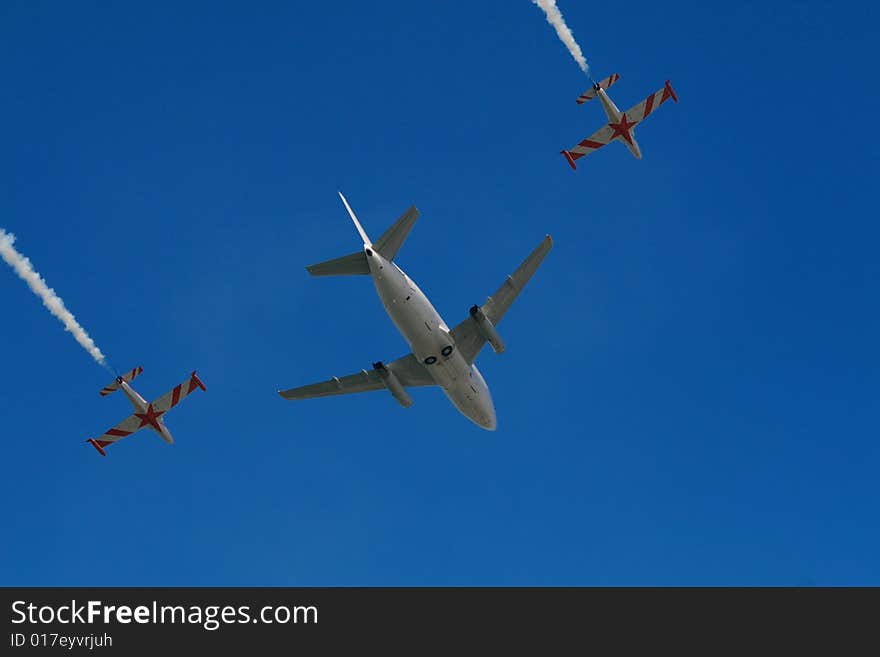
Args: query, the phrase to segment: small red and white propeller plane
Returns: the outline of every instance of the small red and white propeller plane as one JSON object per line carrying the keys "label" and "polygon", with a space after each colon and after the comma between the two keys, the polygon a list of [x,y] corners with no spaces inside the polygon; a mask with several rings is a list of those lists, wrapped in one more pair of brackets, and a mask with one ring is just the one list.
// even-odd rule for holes
{"label": "small red and white propeller plane", "polygon": [[634,135],[634,128],[670,98],[678,103],[678,99],[668,79],[665,83],[664,87],[649,96],[643,101],[624,112],[620,111],[609,97],[605,91],[619,79],[619,74],[615,73],[598,83],[594,83],[591,89],[579,96],[576,103],[583,104],[595,97],[599,98],[609,122],[599,130],[570,149],[561,151],[572,168],[576,169],[575,161],[614,141],[618,141],[626,145],[636,159],[642,159],[641,151]]}
{"label": "small red and white propeller plane", "polygon": [[121,388],[136,411],[130,416],[97,438],[89,438],[86,442],[90,443],[102,456],[106,456],[104,448],[146,427],[150,428],[160,435],[168,444],[173,444],[174,440],[163,420],[162,416],[186,397],[198,388],[207,390],[194,370],[185,382],[177,385],[169,392],[150,403],[141,397],[128,383],[144,371],[142,367],[137,367],[121,376],[117,377],[114,382],[104,387],[99,393],[103,398]]}

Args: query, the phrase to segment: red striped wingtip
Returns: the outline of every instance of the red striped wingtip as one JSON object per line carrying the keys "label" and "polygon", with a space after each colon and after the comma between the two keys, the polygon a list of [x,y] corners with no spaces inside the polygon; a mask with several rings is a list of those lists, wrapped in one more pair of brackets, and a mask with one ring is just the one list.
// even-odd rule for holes
{"label": "red striped wingtip", "polygon": [[100,454],[102,456],[106,456],[106,453],[98,443],[94,439],[90,438],[86,442],[90,443]]}
{"label": "red striped wingtip", "polygon": [[562,150],[561,152],[565,157],[567,161],[573,170],[576,170],[576,165],[574,160],[570,153],[566,150]]}
{"label": "red striped wingtip", "polygon": [[192,380],[204,391],[206,391],[206,388],[202,381],[200,380],[195,371],[193,371],[191,375]]}
{"label": "red striped wingtip", "polygon": [[666,80],[665,85],[666,88],[669,92],[675,102],[678,102],[678,98],[676,94],[671,85],[669,80]]}

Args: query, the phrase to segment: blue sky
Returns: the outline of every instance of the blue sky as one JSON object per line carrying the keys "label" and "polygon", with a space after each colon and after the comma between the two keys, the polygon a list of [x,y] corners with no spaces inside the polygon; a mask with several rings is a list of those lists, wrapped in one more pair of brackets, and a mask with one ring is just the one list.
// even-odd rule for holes
{"label": "blue sky", "polygon": [[[637,130],[643,161],[615,144],[569,168],[560,154],[604,122],[599,105],[574,103],[589,84],[536,6],[525,0],[467,3],[150,3],[149,8],[96,3],[4,2],[0,8],[0,72],[5,85],[0,136],[0,221],[117,368],[145,367],[134,387],[153,399],[197,369],[207,388],[167,415],[175,446],[143,432],[111,448],[104,460],[82,441],[109,428],[131,410],[125,398],[97,396],[108,378],[8,267],[0,268],[0,300],[3,554],[0,583],[7,585],[880,585],[877,396],[880,369],[875,146],[877,9],[869,3],[631,2],[622,16],[619,5],[568,1],[560,5],[597,78],[620,72],[611,96],[624,109],[671,80],[681,102],[664,106]],[[499,431],[486,433],[461,416],[437,389],[416,389],[409,410],[382,392],[297,403],[281,400],[274,391],[358,370],[407,352],[367,278],[311,279],[303,267],[359,247],[336,191],[344,191],[370,234],[378,235],[412,203],[422,215],[397,259],[451,325],[464,318],[549,231],[556,246],[501,325],[507,353],[484,351],[478,362],[496,399]]]}

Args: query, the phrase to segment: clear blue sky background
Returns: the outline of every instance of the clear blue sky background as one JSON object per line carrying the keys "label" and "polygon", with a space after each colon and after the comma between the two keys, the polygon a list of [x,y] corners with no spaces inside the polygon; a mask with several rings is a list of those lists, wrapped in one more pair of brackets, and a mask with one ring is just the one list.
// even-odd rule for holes
{"label": "clear blue sky background", "polygon": [[[0,5],[0,221],[118,369],[145,366],[135,388],[153,399],[197,369],[208,387],[168,415],[174,447],[143,431],[99,455],[84,442],[131,412],[124,397],[97,394],[111,380],[7,266],[0,269],[2,585],[388,585],[880,584],[878,373],[877,142],[876,6],[868,2],[628,2],[563,2],[561,8],[598,77],[621,73],[611,96],[625,109],[671,80],[679,96],[637,129],[644,161],[615,144],[569,168],[560,153],[603,124],[600,106],[574,104],[588,82],[534,4],[505,2],[155,3],[145,6],[23,1]],[[478,362],[492,390],[500,419],[497,433],[484,432],[460,415],[437,389],[416,389],[414,407],[404,410],[386,393],[286,403],[274,391],[352,372],[407,352],[367,278],[310,279],[303,266],[355,250],[360,243],[337,196],[344,191],[370,234],[377,236],[412,203],[423,213],[398,259],[452,326],[486,298],[548,231],[556,246],[502,324],[507,353],[484,352]]]}

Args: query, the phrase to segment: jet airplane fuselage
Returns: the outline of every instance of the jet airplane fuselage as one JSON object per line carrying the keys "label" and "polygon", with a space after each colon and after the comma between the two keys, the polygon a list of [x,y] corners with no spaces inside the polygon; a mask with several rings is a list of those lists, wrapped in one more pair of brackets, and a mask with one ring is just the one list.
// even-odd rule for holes
{"label": "jet airplane fuselage", "polygon": [[497,427],[496,413],[488,386],[475,364],[469,364],[456,349],[448,327],[440,315],[414,281],[393,262],[387,260],[375,250],[365,245],[365,252],[371,275],[379,297],[390,318],[409,345],[415,357],[426,367],[432,378],[461,413],[483,428],[493,430]]}

